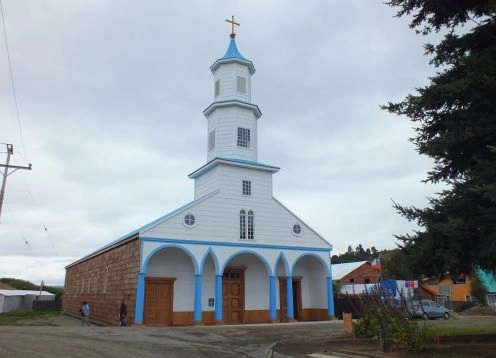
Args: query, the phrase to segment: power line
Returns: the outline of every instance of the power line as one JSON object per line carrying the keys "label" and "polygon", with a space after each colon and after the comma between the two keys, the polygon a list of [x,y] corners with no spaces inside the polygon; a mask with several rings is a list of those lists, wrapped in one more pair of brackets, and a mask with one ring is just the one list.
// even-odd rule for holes
{"label": "power line", "polygon": [[13,72],[8,44],[6,27],[3,8],[2,0],[0,0],[0,11],[3,25],[5,44],[8,62],[9,67],[11,84],[15,106],[18,125],[20,136],[21,143],[24,151],[26,154],[26,150],[23,135],[21,124],[17,99],[14,82]]}
{"label": "power line", "polygon": [[23,240],[26,246],[27,245],[31,250],[29,243],[25,237],[12,212],[6,204],[5,202],[5,206],[7,210],[12,218],[15,225],[20,233]]}

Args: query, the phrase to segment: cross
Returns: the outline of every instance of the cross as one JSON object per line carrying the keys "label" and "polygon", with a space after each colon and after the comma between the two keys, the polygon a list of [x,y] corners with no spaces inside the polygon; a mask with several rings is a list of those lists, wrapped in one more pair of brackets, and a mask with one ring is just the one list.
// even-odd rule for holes
{"label": "cross", "polygon": [[227,20],[224,21],[231,23],[232,25],[232,31],[230,36],[233,37],[235,37],[235,33],[234,28],[235,25],[240,26],[240,24],[234,21],[234,16],[232,16],[232,20],[225,19]]}

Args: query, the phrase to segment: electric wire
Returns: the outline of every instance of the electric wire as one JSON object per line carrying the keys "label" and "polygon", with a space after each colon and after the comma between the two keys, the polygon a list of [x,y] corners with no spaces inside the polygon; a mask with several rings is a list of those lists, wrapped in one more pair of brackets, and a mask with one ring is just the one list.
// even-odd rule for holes
{"label": "electric wire", "polygon": [[10,75],[10,79],[15,107],[18,126],[20,137],[22,147],[24,152],[26,153],[26,150],[24,140],[21,123],[17,98],[15,89],[13,72],[8,43],[6,27],[4,14],[2,0],[0,0],[0,11],[2,20],[4,35],[6,51],[7,56]]}
{"label": "electric wire", "polygon": [[29,249],[33,250],[32,249],[29,244],[29,243],[25,237],[25,236],[17,222],[13,213],[8,206],[7,204],[6,206],[6,201],[4,198],[4,202],[3,204],[9,213],[9,214],[12,218],[15,225],[20,233],[21,236],[23,241],[24,241],[25,245],[27,245]]}

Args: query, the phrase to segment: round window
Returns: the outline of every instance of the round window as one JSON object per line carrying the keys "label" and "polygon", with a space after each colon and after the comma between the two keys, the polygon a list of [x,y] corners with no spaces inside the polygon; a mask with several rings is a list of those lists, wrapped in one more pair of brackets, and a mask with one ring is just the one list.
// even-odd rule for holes
{"label": "round window", "polygon": [[295,224],[292,229],[293,233],[296,235],[300,235],[301,233],[301,226],[299,224]]}
{"label": "round window", "polygon": [[184,218],[184,223],[186,226],[191,227],[195,224],[195,219],[194,215],[190,214],[187,214]]}

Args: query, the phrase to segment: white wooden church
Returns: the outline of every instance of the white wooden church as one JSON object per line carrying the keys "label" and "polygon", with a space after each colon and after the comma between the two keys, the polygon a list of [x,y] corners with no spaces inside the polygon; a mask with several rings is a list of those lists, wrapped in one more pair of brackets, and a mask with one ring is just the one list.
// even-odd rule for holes
{"label": "white wooden church", "polygon": [[258,162],[257,123],[262,115],[260,109],[251,100],[251,83],[255,68],[252,62],[241,55],[237,47],[233,28],[226,54],[214,62],[210,67],[214,80],[214,101],[202,112],[207,120],[207,163],[188,175],[195,181],[193,201],[162,217],[118,239],[99,250],[67,266],[64,300],[64,313],[77,315],[81,301],[86,300],[92,308],[92,319],[100,323],[115,324],[118,306],[122,299],[128,304],[129,318],[134,324],[158,325],[228,324],[322,320],[332,319],[334,314],[330,254],[332,246],[273,196],[272,176],[279,171],[278,167]]}

